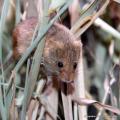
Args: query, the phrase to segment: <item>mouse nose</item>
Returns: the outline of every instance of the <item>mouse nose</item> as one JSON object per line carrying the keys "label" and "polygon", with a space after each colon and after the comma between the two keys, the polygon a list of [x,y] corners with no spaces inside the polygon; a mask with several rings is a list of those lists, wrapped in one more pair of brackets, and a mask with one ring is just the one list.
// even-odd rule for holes
{"label": "mouse nose", "polygon": [[74,74],[75,73],[71,72],[64,71],[63,73],[62,71],[60,78],[61,76],[61,81],[68,83],[70,83],[74,81]]}

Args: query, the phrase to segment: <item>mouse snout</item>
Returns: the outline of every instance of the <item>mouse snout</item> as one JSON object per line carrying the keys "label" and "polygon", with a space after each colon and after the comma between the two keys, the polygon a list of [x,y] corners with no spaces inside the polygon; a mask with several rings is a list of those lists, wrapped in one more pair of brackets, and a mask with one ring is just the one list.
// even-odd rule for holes
{"label": "mouse snout", "polygon": [[70,83],[74,81],[74,77],[75,77],[73,72],[61,71],[60,75],[60,79],[61,81],[66,83]]}

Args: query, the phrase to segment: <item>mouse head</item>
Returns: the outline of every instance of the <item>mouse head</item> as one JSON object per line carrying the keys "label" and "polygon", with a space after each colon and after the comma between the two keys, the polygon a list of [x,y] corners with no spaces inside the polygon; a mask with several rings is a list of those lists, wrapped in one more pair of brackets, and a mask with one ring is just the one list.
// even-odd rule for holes
{"label": "mouse head", "polygon": [[81,49],[81,44],[80,40],[75,40],[75,39],[71,32],[66,28],[59,24],[55,24],[48,32],[47,36],[46,37],[46,42],[44,50],[44,55],[43,53],[45,63],[45,67],[48,74],[49,72],[53,77],[53,75],[57,76],[58,79],[64,82],[69,83],[73,81],[75,77],[75,75],[77,68],[78,62],[80,57]]}

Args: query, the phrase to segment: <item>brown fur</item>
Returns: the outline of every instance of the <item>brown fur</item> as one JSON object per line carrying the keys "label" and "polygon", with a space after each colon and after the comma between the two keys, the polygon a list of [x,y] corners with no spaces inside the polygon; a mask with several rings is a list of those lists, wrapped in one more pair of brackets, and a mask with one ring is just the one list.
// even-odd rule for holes
{"label": "brown fur", "polygon": [[[79,59],[81,50],[81,44],[79,40],[75,40],[74,36],[73,35],[67,28],[60,24],[56,23],[55,23],[46,34],[46,41],[44,50],[43,54],[45,70],[46,70],[46,74],[55,75],[57,75],[61,80],[65,81],[69,81],[73,80],[75,75],[75,71],[73,67],[75,62],[77,63]],[[13,32],[13,53],[15,58],[17,58],[22,54],[24,53],[27,47],[29,47],[34,30],[37,23],[37,21],[35,18],[31,18],[17,25]],[[58,67],[58,63],[59,61],[63,62],[63,65],[65,65],[61,68]]]}

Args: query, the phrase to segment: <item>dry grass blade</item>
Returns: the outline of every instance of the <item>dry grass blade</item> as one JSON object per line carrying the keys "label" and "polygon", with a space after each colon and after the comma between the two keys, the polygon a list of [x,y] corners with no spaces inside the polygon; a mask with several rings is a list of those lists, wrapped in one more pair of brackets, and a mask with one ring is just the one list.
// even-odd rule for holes
{"label": "dry grass blade", "polygon": [[37,119],[37,115],[39,107],[39,102],[37,101],[34,107],[35,107],[35,108],[32,114],[32,120],[36,120]]}
{"label": "dry grass blade", "polygon": [[120,0],[112,0],[118,3],[120,3]]}
{"label": "dry grass blade", "polygon": [[[95,14],[94,11],[92,15],[91,12],[92,10],[93,12],[93,8],[87,10],[90,10],[86,12],[82,15],[81,16],[80,18],[72,28],[71,31],[75,34],[76,38],[77,38],[88,29],[88,26],[89,28],[91,24],[92,25],[95,20],[100,16],[105,9],[109,3],[109,0],[106,0],[105,2],[100,9],[101,10],[98,10]],[[101,3],[99,3],[99,2],[94,5],[96,6]],[[86,15],[87,13],[87,17]],[[83,17],[84,16],[86,17]]]}
{"label": "dry grass blade", "polygon": [[[46,95],[47,100],[50,101],[50,104],[54,110],[54,111],[51,111],[51,114],[56,115],[52,117],[56,118],[54,119],[57,120],[57,115],[54,114],[54,112],[55,111],[58,111],[58,99],[59,101],[58,96],[58,91],[57,86],[55,89],[52,85],[51,89],[49,85],[47,86],[49,90],[49,87],[51,92],[50,93]],[[46,115],[46,120],[52,120],[52,119],[48,114],[44,114]],[[50,78],[51,80],[53,79],[51,78]],[[46,90],[47,92],[47,89]],[[52,114],[52,112],[53,112],[53,113]]]}
{"label": "dry grass blade", "polygon": [[[75,93],[74,93],[77,97],[84,98],[85,98],[85,86],[84,75],[83,60],[82,53],[82,49],[81,52],[78,65],[77,74],[75,80]],[[78,105],[78,112],[79,110],[78,114],[79,112],[78,116],[79,114],[79,119],[83,119],[84,117],[84,120],[88,119],[85,117],[87,115],[87,111],[85,106],[82,106]]]}
{"label": "dry grass blade", "polygon": [[43,120],[44,117],[43,117],[45,113],[45,109],[42,105],[41,108],[38,120]]}
{"label": "dry grass blade", "polygon": [[49,104],[50,100],[49,102],[45,96],[38,96],[38,98],[41,104],[42,104],[46,111],[51,117],[52,118],[54,119],[52,120],[56,120],[56,115],[57,117],[57,119],[62,120],[58,115],[56,110],[52,107],[50,103]]}
{"label": "dry grass blade", "polygon": [[[103,115],[106,120],[111,120],[111,117],[105,112],[104,111]],[[86,93],[86,97],[89,99],[93,99],[93,98],[87,91]],[[99,112],[101,109],[103,108],[98,107],[95,103],[94,106]]]}
{"label": "dry grass blade", "polygon": [[73,115],[72,102],[71,95],[69,95],[67,96],[69,108],[69,115],[70,119],[68,120],[73,120]]}
{"label": "dry grass blade", "polygon": [[78,107],[77,103],[72,104],[74,105],[73,110],[74,108],[74,120],[78,120]]}
{"label": "dry grass blade", "polygon": [[113,37],[118,39],[119,41],[120,37],[120,34],[117,30],[112,27],[107,23],[106,22],[99,18],[97,18],[94,23],[97,27],[99,27],[104,31],[105,31],[113,36]]}
{"label": "dry grass blade", "polygon": [[99,106],[99,107],[103,107],[103,108],[112,112],[116,114],[120,115],[120,110],[114,107],[107,105],[105,105],[99,102],[94,100],[90,100],[81,98],[80,99],[76,97],[76,99],[74,96],[73,101],[79,104],[80,105],[86,105],[95,104]]}
{"label": "dry grass blade", "polygon": [[[104,96],[103,101],[102,99],[102,104],[105,104],[109,94],[109,87],[107,86]],[[101,108],[96,118],[96,120],[99,120],[102,114],[103,110],[103,108]],[[110,85],[111,87],[114,82],[112,79],[110,82]],[[106,80],[107,80],[107,79],[106,78]]]}
{"label": "dry grass blade", "polygon": [[65,120],[71,119],[69,117],[69,112],[68,114],[69,110],[69,106],[68,108],[69,104],[68,106],[68,100],[64,93],[62,91],[61,93],[62,99],[64,112]]}
{"label": "dry grass blade", "polygon": [[[72,28],[73,29],[71,29],[73,33],[77,33],[75,32],[79,29],[77,28],[81,28],[79,27],[81,26],[85,23],[86,19],[87,18],[91,18],[91,17],[95,10],[98,5],[99,5],[100,1],[96,0],[94,1],[84,10],[80,12],[80,18],[79,19]],[[79,21],[79,22],[78,23],[78,21]]]}
{"label": "dry grass blade", "polygon": [[72,105],[71,98],[69,95],[65,96],[65,95],[61,90],[61,93],[63,105],[64,110],[65,120],[73,120],[72,109]]}
{"label": "dry grass blade", "polygon": [[30,102],[27,113],[28,120],[30,119],[35,120],[37,118],[39,105],[39,101],[36,99],[32,99]]}
{"label": "dry grass blade", "polygon": [[[37,117],[40,104],[37,99],[34,100],[34,99],[30,101],[30,104],[27,112],[28,116],[28,119],[33,118],[31,119],[36,119]],[[38,83],[37,87],[34,98],[38,98],[37,97],[37,95],[41,95],[41,93],[44,87],[46,81],[43,79],[41,79]],[[29,92],[28,91],[28,93],[29,93]]]}

